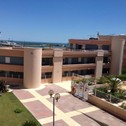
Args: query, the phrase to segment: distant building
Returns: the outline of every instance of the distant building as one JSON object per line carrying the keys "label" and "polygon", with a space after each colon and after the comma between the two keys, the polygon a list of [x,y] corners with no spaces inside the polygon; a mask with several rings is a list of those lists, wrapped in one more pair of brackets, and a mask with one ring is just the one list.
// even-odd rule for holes
{"label": "distant building", "polygon": [[125,55],[123,57],[123,53],[126,52],[125,41],[125,39],[126,35],[124,38],[115,36],[111,37],[98,35],[98,39],[83,40],[79,39],[70,39],[69,42],[69,48],[65,49],[55,49],[57,48],[52,49],[32,48],[27,48],[29,47],[23,48],[1,47],[0,50],[0,79],[8,80],[7,81],[8,83],[13,84],[20,84],[27,88],[34,88],[40,86],[41,83],[51,82],[55,83],[68,80],[71,80],[73,74],[77,74],[85,76],[92,76],[98,78],[104,75],[115,74],[119,74],[121,73],[122,65],[125,67]]}

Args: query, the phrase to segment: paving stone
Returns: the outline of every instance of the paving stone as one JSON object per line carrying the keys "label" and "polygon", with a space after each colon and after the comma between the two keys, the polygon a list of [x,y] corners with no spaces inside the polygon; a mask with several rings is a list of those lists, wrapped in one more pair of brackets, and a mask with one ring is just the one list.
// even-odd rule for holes
{"label": "paving stone", "polygon": [[21,100],[25,99],[34,98],[34,96],[26,90],[17,89],[19,90],[14,90],[13,92],[16,96],[18,98]]}
{"label": "paving stone", "polygon": [[[33,91],[29,90],[15,90],[13,91],[14,93],[28,109],[39,122],[44,126],[52,126],[52,106],[53,108],[52,100],[53,99],[49,98],[48,92],[50,89],[54,90],[55,93],[61,93],[62,95],[58,102],[55,102],[55,114],[56,118],[55,122],[55,126],[98,126],[100,125],[96,122],[99,121],[106,124],[110,126],[126,126],[126,122],[123,121],[112,115],[107,112],[104,111],[85,101],[79,99],[67,93],[68,91],[65,86],[65,84],[60,86],[59,84],[46,84],[43,89],[38,89]],[[67,86],[68,88],[68,83]],[[64,89],[63,87],[64,85]]]}
{"label": "paving stone", "polygon": [[30,112],[38,119],[45,118],[51,116],[52,116],[52,111],[48,109],[45,105],[40,102],[41,101],[35,100],[37,101],[27,102],[23,104],[30,110]]}

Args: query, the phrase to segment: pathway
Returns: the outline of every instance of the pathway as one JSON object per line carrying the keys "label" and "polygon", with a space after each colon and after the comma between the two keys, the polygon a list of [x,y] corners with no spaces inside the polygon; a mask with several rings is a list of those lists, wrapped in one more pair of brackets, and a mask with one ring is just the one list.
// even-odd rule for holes
{"label": "pathway", "polygon": [[125,122],[106,112],[89,103],[85,101],[82,101],[75,97],[69,94],[68,91],[70,91],[70,83],[68,82],[64,82],[66,83],[50,84],[42,84],[41,88],[37,89],[15,89],[13,92],[17,97],[23,104],[43,126],[52,126],[52,121],[53,119],[52,114],[52,110],[53,106],[52,103],[52,99],[49,97],[48,92],[50,89],[54,90],[55,93],[60,93],[61,97],[57,103],[56,101],[55,114],[55,126],[98,126],[100,125],[96,122],[99,121],[108,125],[109,126],[126,126],[126,122]]}

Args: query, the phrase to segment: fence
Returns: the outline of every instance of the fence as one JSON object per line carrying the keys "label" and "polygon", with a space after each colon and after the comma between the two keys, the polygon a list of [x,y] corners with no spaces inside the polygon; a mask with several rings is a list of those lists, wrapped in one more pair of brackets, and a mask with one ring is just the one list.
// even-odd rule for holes
{"label": "fence", "polygon": [[105,93],[96,89],[94,89],[94,95],[100,98],[102,98],[109,102],[114,103],[124,102],[123,101],[123,100],[112,95],[107,93]]}
{"label": "fence", "polygon": [[[74,86],[76,91],[75,96],[78,96],[82,98],[85,98],[85,94],[86,95],[86,99],[88,99],[87,93],[88,94],[93,94],[98,97],[103,99],[111,103],[115,103],[116,104],[122,102],[123,102],[123,100],[112,95],[108,93],[106,93],[97,89],[97,87],[101,87],[106,85],[99,85],[94,82],[94,84],[92,85],[87,84],[85,83],[86,84],[79,82],[81,83],[77,84],[73,81],[72,81],[71,85]],[[86,78],[90,78],[90,76],[83,76],[76,74],[73,75],[73,76],[75,80],[78,79]],[[87,89],[86,91],[84,90]]]}

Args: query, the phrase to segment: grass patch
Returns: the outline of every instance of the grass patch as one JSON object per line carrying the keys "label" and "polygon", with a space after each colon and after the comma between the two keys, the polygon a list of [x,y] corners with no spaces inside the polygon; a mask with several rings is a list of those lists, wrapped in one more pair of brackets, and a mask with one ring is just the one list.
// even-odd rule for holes
{"label": "grass patch", "polygon": [[[22,126],[23,123],[27,121],[32,120],[38,123],[38,122],[31,114],[22,104],[14,95],[13,93],[7,93],[9,92],[5,93],[0,97],[0,126]],[[18,114],[13,111],[17,110],[17,108],[21,108],[19,109],[23,112],[18,113]],[[39,123],[38,126],[41,126]]]}

